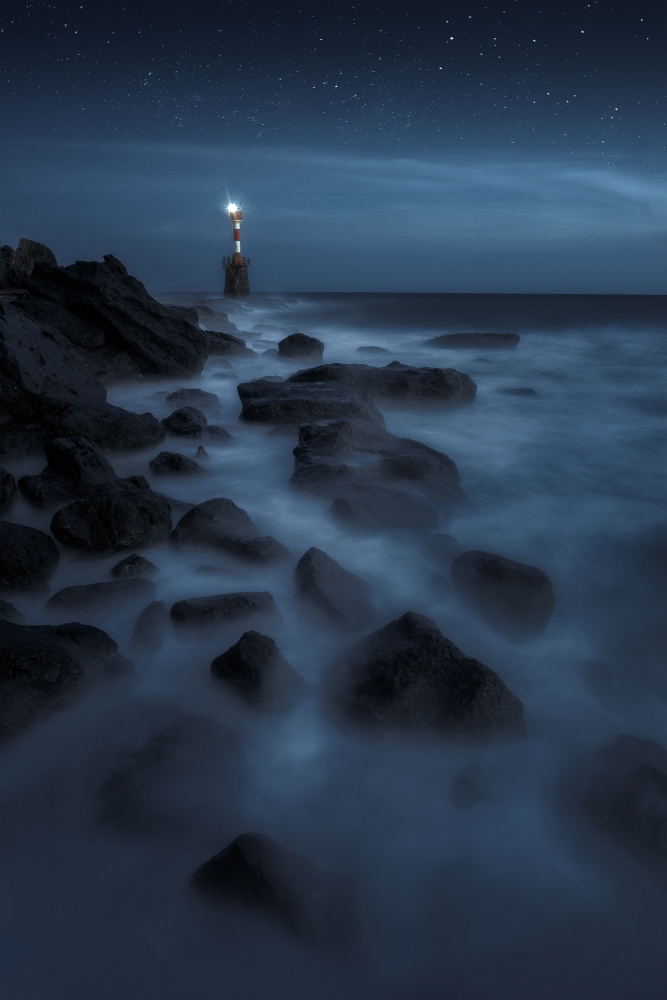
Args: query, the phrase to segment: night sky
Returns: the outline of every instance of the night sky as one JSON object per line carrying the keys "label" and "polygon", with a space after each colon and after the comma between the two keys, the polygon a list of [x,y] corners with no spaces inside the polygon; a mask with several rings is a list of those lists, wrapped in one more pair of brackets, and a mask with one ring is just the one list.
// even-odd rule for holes
{"label": "night sky", "polygon": [[221,208],[230,198],[243,206],[242,251],[252,259],[251,284],[254,290],[593,292],[655,293],[665,291],[665,50],[667,6],[662,0],[539,2],[462,0],[267,2],[260,0],[84,0],[61,2],[2,0],[2,241],[15,246],[21,235],[47,243],[63,263],[114,253],[153,290],[180,287],[218,288],[220,256],[231,251],[231,227]]}

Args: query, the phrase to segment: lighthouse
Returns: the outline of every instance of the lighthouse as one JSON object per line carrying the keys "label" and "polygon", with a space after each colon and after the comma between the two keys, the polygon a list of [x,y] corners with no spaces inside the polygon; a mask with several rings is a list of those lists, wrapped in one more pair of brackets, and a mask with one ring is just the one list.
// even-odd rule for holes
{"label": "lighthouse", "polygon": [[242,212],[235,203],[230,203],[227,207],[229,218],[233,228],[234,250],[232,257],[222,257],[222,267],[225,273],[224,295],[249,295],[248,273],[247,269],[250,264],[250,260],[245,258],[241,253],[240,230],[242,219]]}

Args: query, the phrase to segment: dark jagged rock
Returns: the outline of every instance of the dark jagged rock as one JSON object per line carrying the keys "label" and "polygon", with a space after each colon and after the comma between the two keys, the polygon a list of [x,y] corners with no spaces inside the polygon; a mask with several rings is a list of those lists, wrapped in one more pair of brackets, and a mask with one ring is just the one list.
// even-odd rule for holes
{"label": "dark jagged rock", "polygon": [[304,859],[266,836],[253,833],[246,833],[241,835],[197,870],[192,877],[192,886],[209,900],[243,907],[269,920],[303,943],[337,947],[350,945],[356,933],[355,907],[348,886],[342,879],[321,872]]}
{"label": "dark jagged rock", "polygon": [[5,620],[17,624],[21,624],[25,622],[25,618],[23,614],[10,603],[4,600],[0,599],[0,620]]}
{"label": "dark jagged rock", "polygon": [[40,475],[32,476],[23,476],[18,483],[23,494],[36,506],[44,508],[58,506],[85,494],[89,487],[116,479],[115,472],[110,464],[89,441],[82,437],[73,438],[56,438],[46,444],[47,465]]}
{"label": "dark jagged rock", "polygon": [[246,618],[262,615],[277,613],[272,595],[268,592],[238,592],[186,599],[175,603],[170,610],[170,618],[178,625],[192,627],[211,627],[222,626]]}
{"label": "dark jagged rock", "polygon": [[446,735],[476,738],[487,738],[503,733],[522,733],[524,728],[522,703],[506,686],[494,671],[475,659],[468,657],[440,632],[433,621],[421,615],[409,612],[354,645],[335,662],[330,672],[330,688],[335,708],[349,721],[370,727],[437,731]]}
{"label": "dark jagged rock", "polygon": [[176,410],[161,421],[168,433],[179,436],[201,438],[207,427],[207,418],[201,410],[191,406],[185,406]]}
{"label": "dark jagged rock", "polygon": [[133,630],[132,639],[133,648],[151,652],[157,651],[162,647],[170,623],[168,611],[164,601],[153,601],[144,608],[138,617]]}
{"label": "dark jagged rock", "polygon": [[0,467],[0,515],[4,515],[8,511],[12,504],[17,492],[17,486],[13,475],[3,468]]}
{"label": "dark jagged rock", "polygon": [[192,307],[170,304],[165,304],[166,308],[170,309],[178,315],[194,325],[198,325],[199,321],[198,313],[196,308]]}
{"label": "dark jagged rock", "polygon": [[439,347],[487,349],[492,348],[515,348],[520,340],[519,335],[510,333],[462,333],[442,335],[425,341],[422,346],[435,346]]}
{"label": "dark jagged rock", "polygon": [[295,570],[295,581],[297,594],[307,601],[326,617],[340,625],[356,628],[365,627],[374,617],[374,612],[368,597],[368,588],[364,581],[342,567],[322,550],[312,547],[300,558]]}
{"label": "dark jagged rock", "polygon": [[58,611],[85,613],[95,612],[139,600],[143,600],[152,595],[155,586],[152,582],[143,578],[130,578],[121,580],[102,582],[91,584],[69,586],[55,593],[47,602],[47,608]]}
{"label": "dark jagged rock", "polygon": [[305,681],[284,658],[273,639],[253,630],[244,633],[238,641],[211,663],[211,674],[217,679],[229,685],[250,707],[262,711],[279,711],[290,707],[305,687]]}
{"label": "dark jagged rock", "polygon": [[272,536],[259,536],[258,529],[245,511],[226,498],[213,498],[189,510],[178,522],[171,536],[174,544],[213,548],[235,557],[257,562],[274,562],[289,557],[289,551]]}
{"label": "dark jagged rock", "polygon": [[375,486],[352,483],[345,486],[341,493],[333,502],[331,512],[336,519],[347,526],[368,530],[378,530],[422,527],[428,529],[437,527],[438,512],[429,502],[415,495],[394,490],[390,490]]}
{"label": "dark jagged rock", "polygon": [[321,360],[324,348],[324,344],[317,338],[311,337],[299,332],[295,332],[281,340],[278,345],[278,352],[280,356],[287,359],[307,357],[312,357]]}
{"label": "dark jagged rock", "polygon": [[9,264],[11,284],[22,287],[23,282],[32,275],[35,264],[39,262],[52,267],[58,267],[57,257],[45,244],[25,238],[21,238],[16,249],[12,254]]}
{"label": "dark jagged rock", "polygon": [[352,386],[342,387],[332,382],[296,382],[263,378],[236,386],[242,405],[240,420],[251,423],[299,424],[344,417],[363,421],[383,427],[384,423],[382,416],[371,401],[362,397]]}
{"label": "dark jagged rock", "polygon": [[166,451],[162,451],[148,463],[152,472],[156,475],[189,475],[202,473],[204,470],[196,461],[181,454]]}
{"label": "dark jagged rock", "polygon": [[501,556],[472,549],[457,556],[452,565],[451,578],[455,590],[492,625],[510,636],[527,637],[537,634],[544,630],[550,618],[555,602],[552,584],[547,575],[538,568],[513,561]]}
{"label": "dark jagged rock", "polygon": [[76,623],[54,626],[22,626],[0,620],[0,743],[17,735],[32,723],[64,707],[77,695],[98,679],[112,678],[131,670],[131,665],[117,653],[117,644],[101,629]]}
{"label": "dark jagged rock", "polygon": [[502,394],[506,394],[521,397],[536,397],[537,393],[535,389],[528,387],[510,387],[497,390]]}
{"label": "dark jagged rock", "polygon": [[57,511],[51,522],[51,529],[56,538],[64,544],[90,551],[105,552],[156,544],[168,538],[172,528],[170,503],[165,498],[137,484],[138,476],[98,486],[88,498],[75,501]]}
{"label": "dark jagged rock", "polygon": [[166,398],[165,402],[197,407],[216,413],[220,412],[220,404],[218,396],[213,393],[192,387],[185,387],[173,391]]}
{"label": "dark jagged rock", "polygon": [[42,400],[42,418],[49,436],[70,438],[84,437],[98,448],[115,450],[139,448],[159,443],[165,437],[165,430],[157,419],[150,413],[137,414],[105,402],[92,402],[72,403],[65,400],[51,398]]}
{"label": "dark jagged rock", "polygon": [[149,561],[143,557],[137,554],[132,554],[118,562],[111,570],[111,575],[119,577],[133,577],[152,574],[158,572],[156,567]]}
{"label": "dark jagged rock", "polygon": [[394,400],[435,400],[444,404],[459,404],[472,401],[476,393],[476,386],[470,376],[452,369],[408,366],[393,360],[386,366],[381,368],[360,364],[327,364],[297,372],[289,377],[286,382],[299,384],[341,382],[368,396]]}
{"label": "dark jagged rock", "polygon": [[0,521],[0,590],[32,590],[44,588],[55,572],[59,562],[59,552],[52,538],[38,529],[6,521]]}
{"label": "dark jagged rock", "polygon": [[603,747],[583,768],[577,791],[579,806],[595,827],[612,840],[645,862],[667,866],[667,750],[659,743],[621,734],[611,746]]}
{"label": "dark jagged rock", "polygon": [[306,449],[312,454],[336,456],[351,454],[356,452],[373,453],[378,452],[387,447],[389,442],[396,440],[393,435],[373,424],[349,419],[338,419],[322,423],[302,424],[299,429],[299,448]]}
{"label": "dark jagged rock", "polygon": [[244,340],[230,333],[226,332],[210,330],[205,331],[208,341],[208,353],[217,356],[250,356],[254,355],[254,351],[247,347]]}

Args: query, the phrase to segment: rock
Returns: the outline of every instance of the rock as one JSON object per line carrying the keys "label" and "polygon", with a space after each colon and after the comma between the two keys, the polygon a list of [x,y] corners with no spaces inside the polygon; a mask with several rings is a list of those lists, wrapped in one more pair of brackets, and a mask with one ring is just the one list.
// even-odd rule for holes
{"label": "rock", "polygon": [[352,483],[344,487],[340,496],[335,499],[331,508],[331,514],[339,521],[348,526],[366,530],[412,528],[436,528],[438,520],[438,511],[429,503],[416,495],[374,486]]}
{"label": "rock", "polygon": [[16,736],[31,724],[66,706],[73,698],[99,679],[116,677],[130,666],[117,652],[117,645],[104,631],[78,623],[55,626],[23,626],[0,620],[0,743]]}
{"label": "rock", "polygon": [[216,549],[232,556],[258,562],[274,562],[289,557],[289,551],[271,536],[259,536],[257,528],[245,511],[237,506],[230,500],[223,498],[213,498],[196,506],[181,517],[172,533],[172,541],[178,545],[188,545]]}
{"label": "rock", "polygon": [[32,476],[23,476],[19,482],[19,486],[24,495],[36,506],[44,508],[58,506],[86,494],[89,487],[116,479],[115,472],[110,464],[89,441],[82,437],[74,438],[56,438],[46,444],[47,465],[40,475]]}
{"label": "rock", "polygon": [[231,434],[221,425],[210,425],[209,423],[205,430],[206,437],[219,443],[227,443],[233,439]]}
{"label": "rock", "polygon": [[520,340],[519,335],[510,333],[462,333],[442,335],[423,342],[423,346],[435,346],[439,347],[487,349],[492,348],[515,348]]}
{"label": "rock", "polygon": [[306,357],[312,357],[321,360],[324,348],[324,344],[316,338],[305,335],[302,333],[296,332],[286,337],[278,343],[278,352],[281,357],[288,359]]}
{"label": "rock", "polygon": [[449,504],[460,502],[464,497],[457,465],[450,457],[416,440],[395,438],[379,451],[382,459],[377,473],[380,479],[387,481],[417,484],[423,489],[439,499]]}
{"label": "rock", "polygon": [[37,261],[52,267],[58,267],[57,259],[51,250],[42,243],[24,238],[21,238],[13,255],[10,265],[12,282],[20,287],[26,278],[30,277]]}
{"label": "rock", "polygon": [[499,393],[512,395],[522,397],[536,397],[537,393],[535,389],[528,387],[508,387],[510,388],[498,389]]}
{"label": "rock", "polygon": [[[287,379],[288,384],[343,382],[368,397],[396,400],[436,400],[440,403],[450,405],[471,402],[476,395],[476,386],[470,376],[452,369],[408,366],[397,361],[393,361],[383,368],[360,364],[327,364],[297,372]],[[335,416],[359,416],[355,414],[335,414]]]}
{"label": "rock", "polygon": [[135,449],[159,443],[165,437],[165,430],[151,413],[137,414],[104,402],[94,403],[89,402],[76,404],[53,398],[43,401],[43,419],[49,437],[84,437],[96,447],[103,449]]}
{"label": "rock", "polygon": [[337,624],[353,628],[362,628],[374,619],[374,612],[368,598],[368,588],[364,581],[342,567],[322,550],[312,547],[300,558],[295,570],[295,581],[297,594],[306,600],[326,617]]}
{"label": "rock", "polygon": [[199,325],[199,320],[198,313],[196,308],[192,307],[170,304],[165,304],[166,308],[168,308],[178,315],[194,325]]}
{"label": "rock", "polygon": [[59,552],[52,538],[38,529],[6,521],[0,521],[0,590],[34,590],[44,588],[57,569],[59,561]]}
{"label": "rock", "polygon": [[522,703],[506,686],[494,671],[475,659],[468,657],[440,632],[433,621],[419,614],[408,612],[355,644],[334,663],[329,674],[330,690],[335,708],[347,720],[367,727],[434,731],[455,737],[488,738],[503,733],[522,733],[524,728]]}
{"label": "rock", "polygon": [[18,624],[22,624],[25,620],[24,615],[10,603],[4,600],[0,599],[0,621],[3,620]]}
{"label": "rock", "polygon": [[290,707],[305,687],[305,681],[284,658],[272,638],[255,631],[251,630],[245,632],[238,641],[224,653],[214,659],[211,664],[211,673],[216,679],[226,683],[252,708],[263,711],[279,711]]}
{"label": "rock", "polygon": [[342,387],[332,382],[320,382],[302,383],[264,378],[246,383],[241,383],[236,387],[242,403],[241,420],[251,423],[259,422],[281,424],[298,424],[345,417],[363,421],[383,427],[384,421],[381,414],[369,400],[365,399],[351,386]]}
{"label": "rock", "polygon": [[75,501],[57,511],[51,520],[51,529],[56,538],[64,544],[89,551],[104,552],[157,544],[169,537],[172,525],[170,504],[165,498],[153,492],[148,486],[142,488],[137,484],[138,476],[98,486],[88,498]]}
{"label": "rock", "polygon": [[205,470],[194,460],[178,453],[163,451],[149,462],[149,466],[152,472],[156,475],[183,475],[200,474]]}
{"label": "rock", "polygon": [[243,907],[269,920],[303,943],[338,947],[349,945],[355,935],[355,910],[348,886],[343,880],[321,872],[304,859],[266,836],[254,833],[244,833],[199,868],[192,876],[192,886],[209,900]]}
{"label": "rock", "polygon": [[516,562],[495,554],[472,550],[461,554],[453,561],[451,574],[452,584],[465,601],[500,631],[515,637],[531,637],[543,631],[549,621],[555,601],[552,585],[547,575],[538,568]]}
{"label": "rock", "polygon": [[158,651],[162,646],[170,624],[169,615],[165,603],[161,601],[153,601],[146,606],[139,615],[135,624],[132,636],[132,647],[148,652]]}
{"label": "rock", "polygon": [[205,448],[201,445],[199,445],[195,456],[197,458],[204,458],[204,459],[209,457],[207,452]]}
{"label": "rock", "polygon": [[11,473],[0,467],[0,515],[4,515],[10,508],[16,495],[17,489],[16,481]]}
{"label": "rock", "polygon": [[119,577],[132,577],[146,575],[158,572],[157,568],[149,561],[143,557],[135,553],[119,561],[111,570],[111,575]]}
{"label": "rock", "polygon": [[238,592],[186,599],[177,602],[170,608],[170,616],[173,622],[179,625],[191,627],[205,627],[222,626],[240,620],[258,615],[272,614],[276,613],[273,597],[269,592]]}
{"label": "rock", "polygon": [[461,547],[457,539],[451,535],[443,533],[426,533],[423,539],[423,543],[425,551],[431,558],[440,563],[450,566],[454,558],[461,552]]}
{"label": "rock", "polygon": [[84,613],[95,612],[139,600],[144,600],[153,594],[154,585],[151,581],[141,578],[130,578],[108,582],[69,586],[55,593],[47,602],[47,608],[58,611]]}
{"label": "rock", "polygon": [[192,387],[180,388],[170,393],[166,398],[166,402],[196,407],[202,409],[206,409],[214,413],[220,413],[220,402],[218,396],[213,393]]}
{"label": "rock", "polygon": [[363,345],[357,348],[357,352],[374,353],[391,353],[386,349],[378,346],[372,345]]}
{"label": "rock", "polygon": [[207,418],[201,410],[191,406],[186,406],[176,410],[161,421],[162,424],[169,433],[174,435],[197,438],[202,437],[207,426]]}
{"label": "rock", "polygon": [[663,866],[667,865],[667,750],[659,743],[621,734],[611,746],[604,747],[584,766],[577,792],[579,806],[592,824],[605,835],[643,861]]}
{"label": "rock", "polygon": [[208,338],[208,354],[218,356],[252,356],[255,352],[247,347],[244,340],[229,333],[219,331],[207,330],[205,332]]}

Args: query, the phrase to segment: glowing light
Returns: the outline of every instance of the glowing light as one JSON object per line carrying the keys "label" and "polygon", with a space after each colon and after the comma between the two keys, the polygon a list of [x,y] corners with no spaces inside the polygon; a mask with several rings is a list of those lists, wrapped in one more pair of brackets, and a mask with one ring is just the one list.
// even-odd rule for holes
{"label": "glowing light", "polygon": [[237,211],[237,205],[234,203],[229,203],[227,207],[228,211],[232,212],[233,211]]}

